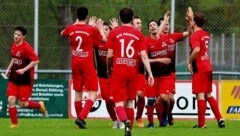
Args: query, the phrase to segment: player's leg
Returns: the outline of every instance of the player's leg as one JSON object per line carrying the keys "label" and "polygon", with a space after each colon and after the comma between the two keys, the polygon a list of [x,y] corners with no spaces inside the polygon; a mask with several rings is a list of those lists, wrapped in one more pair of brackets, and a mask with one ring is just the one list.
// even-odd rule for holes
{"label": "player's leg", "polygon": [[144,124],[142,119],[142,115],[144,110],[145,104],[145,99],[143,95],[142,91],[138,91],[137,94],[137,98],[136,105],[137,107],[136,120],[138,124],[138,127],[144,127]]}
{"label": "player's leg", "polygon": [[145,105],[145,100],[144,96],[143,91],[145,87],[145,81],[146,83],[145,75],[141,74],[138,75],[138,79],[137,98],[136,105],[137,107],[136,120],[138,124],[138,127],[144,127],[144,122],[143,124],[142,116]]}
{"label": "player's leg", "polygon": [[12,125],[10,125],[11,128],[18,127],[18,123],[17,112],[16,103],[15,105],[16,101],[16,96],[8,96],[8,108],[9,116],[11,120]]}
{"label": "player's leg", "polygon": [[[159,79],[159,83],[157,88],[159,96],[158,97],[159,101],[158,101],[160,105],[161,106],[158,106],[162,108],[159,108],[163,110],[158,110],[158,116],[163,116],[161,118],[160,125],[158,126],[162,127],[166,127],[168,122],[167,118],[169,105],[169,92],[170,84],[169,79],[170,81],[170,76],[165,76],[167,77],[160,77]],[[161,117],[157,117],[159,118]]]}
{"label": "player's leg", "polygon": [[132,121],[131,122],[131,128],[133,127],[134,119],[134,108],[133,103],[136,98],[137,88],[136,84],[138,83],[138,80],[132,80],[128,81],[126,88],[127,86],[127,92],[128,98],[126,102],[126,112],[128,120]]}
{"label": "player's leg", "polygon": [[172,111],[175,103],[174,94],[173,93],[169,93],[169,103],[168,116],[168,122],[171,127],[174,123],[174,120],[172,115]]}
{"label": "player's leg", "polygon": [[225,127],[225,123],[220,112],[217,101],[216,100],[211,94],[212,90],[212,71],[210,72],[206,72],[204,76],[206,77],[204,77],[206,81],[207,90],[208,90],[205,94],[205,98],[208,102],[218,122],[218,126],[221,128],[224,128]]}
{"label": "player's leg", "polygon": [[82,106],[82,98],[83,82],[83,78],[81,74],[79,73],[82,73],[78,70],[72,70],[72,75],[73,89],[75,92],[75,100],[74,105],[76,113],[77,118],[79,118],[81,112],[83,107]]}
{"label": "player's leg", "polygon": [[176,77],[175,73],[172,73],[170,79],[171,79],[170,82],[170,86],[169,90],[170,88],[169,97],[169,102],[168,117],[168,122],[171,127],[174,123],[173,114],[172,116],[172,111],[174,107],[175,101],[174,97],[175,91],[175,85]]}
{"label": "player's leg", "polygon": [[102,99],[105,100],[106,106],[106,108],[110,117],[113,122],[114,123],[113,128],[118,128],[119,126],[119,120],[118,122],[115,110],[115,105],[112,99],[110,99],[110,79],[104,78],[99,78],[99,84],[101,92]]}
{"label": "player's leg", "polygon": [[147,127],[150,128],[154,128],[154,122],[153,118],[155,106],[155,102],[156,92],[155,86],[151,86],[147,84],[146,87],[145,93],[144,94],[147,98],[147,102],[146,107],[147,113],[148,123]]}
{"label": "player's leg", "polygon": [[159,98],[160,102],[159,103],[161,104],[162,108],[162,114],[161,114],[161,110],[160,113],[158,115],[162,115],[160,124],[159,126],[162,127],[166,127],[168,122],[167,117],[168,113],[169,101],[168,95],[164,94],[160,94],[160,100]]}
{"label": "player's leg", "polygon": [[206,105],[205,96],[204,98],[205,94],[206,93],[197,93],[196,96],[197,100],[198,114],[198,125],[192,126],[195,128],[204,128],[206,127],[205,120]]}
{"label": "player's leg", "polygon": [[147,103],[146,107],[147,111],[148,122],[149,122],[147,126],[149,128],[154,128],[154,122],[153,118],[155,106],[155,98],[154,97],[150,97],[148,98],[147,99]]}
{"label": "player's leg", "polygon": [[19,91],[17,86],[14,84],[10,82],[9,81],[7,89],[6,94],[8,97],[8,110],[9,116],[11,120],[12,125],[9,126],[12,128],[18,127],[17,109],[16,106],[16,99],[18,95]]}
{"label": "player's leg", "polygon": [[26,108],[33,109],[39,109],[40,111],[43,115],[45,117],[47,113],[45,105],[43,101],[39,101],[39,102],[31,100],[28,99],[31,97],[32,93],[32,85],[26,85],[28,86],[23,85],[25,86],[19,86],[19,93],[18,100],[19,106]]}
{"label": "player's leg", "polygon": [[225,123],[220,112],[217,101],[216,100],[211,94],[212,93],[206,93],[205,95],[206,99],[208,102],[216,118],[218,122],[218,126],[221,128],[224,128],[225,127]]}

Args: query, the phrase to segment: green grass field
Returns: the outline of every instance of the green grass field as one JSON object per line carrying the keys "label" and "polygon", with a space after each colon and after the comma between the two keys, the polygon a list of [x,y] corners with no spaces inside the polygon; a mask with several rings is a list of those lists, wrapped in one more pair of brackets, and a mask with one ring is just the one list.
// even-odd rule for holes
{"label": "green grass field", "polygon": [[[10,123],[10,119],[4,119],[0,118],[0,136],[124,136],[124,130],[118,129],[112,129],[112,124],[110,120],[104,119],[94,119],[86,120],[87,124],[87,129],[80,129],[74,124],[74,120],[66,119],[19,119],[19,128],[9,128]],[[240,136],[240,121],[232,121],[226,120],[226,128],[218,128],[216,121],[212,120],[207,120],[207,129],[196,129],[190,128],[197,122],[194,120],[176,120],[174,126],[168,126],[165,128],[160,128],[156,125],[154,129],[142,128],[138,128],[136,125],[136,121],[133,131],[133,136]],[[154,124],[157,125],[157,123]]]}

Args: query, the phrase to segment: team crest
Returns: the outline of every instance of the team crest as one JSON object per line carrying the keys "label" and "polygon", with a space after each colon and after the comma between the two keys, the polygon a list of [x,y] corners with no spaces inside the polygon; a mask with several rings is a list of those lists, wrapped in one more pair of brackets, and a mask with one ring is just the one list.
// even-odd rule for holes
{"label": "team crest", "polygon": [[16,54],[17,57],[20,57],[20,52],[19,50]]}

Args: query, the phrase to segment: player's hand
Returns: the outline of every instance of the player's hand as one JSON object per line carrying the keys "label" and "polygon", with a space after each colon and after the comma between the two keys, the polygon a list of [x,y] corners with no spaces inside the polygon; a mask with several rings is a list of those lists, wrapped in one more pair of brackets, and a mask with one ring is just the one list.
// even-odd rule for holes
{"label": "player's hand", "polygon": [[96,23],[97,19],[97,17],[96,16],[92,16],[92,18],[91,16],[88,22],[88,25],[95,26],[96,26],[97,21]]}
{"label": "player's hand", "polygon": [[25,73],[25,70],[23,69],[18,69],[16,72],[21,75]]}
{"label": "player's hand", "polygon": [[150,76],[149,74],[148,80],[148,84],[151,86],[155,85],[154,84],[154,79],[152,73]]}
{"label": "player's hand", "polygon": [[157,61],[163,63],[167,65],[171,63],[171,59],[169,58],[158,58]]}
{"label": "player's hand", "polygon": [[103,21],[100,17],[99,19],[97,19],[96,23],[96,27],[99,29],[103,29]]}
{"label": "player's hand", "polygon": [[11,71],[7,69],[5,72],[5,76],[9,78],[10,74]]}
{"label": "player's hand", "polygon": [[107,70],[107,74],[109,78],[110,77],[111,79],[112,75],[112,69],[111,68]]}
{"label": "player's hand", "polygon": [[118,23],[118,19],[114,18],[113,18],[109,20],[110,24],[110,27],[113,29],[118,27],[119,26]]}
{"label": "player's hand", "polygon": [[170,13],[171,12],[167,11],[164,16],[164,21],[169,21],[170,17]]}
{"label": "player's hand", "polygon": [[188,65],[188,71],[192,74],[193,74],[193,70],[192,63],[188,63],[187,67]]}
{"label": "player's hand", "polygon": [[186,13],[186,18],[185,19],[189,21],[193,21],[193,15],[194,17],[193,12],[191,7],[188,7],[188,9]]}

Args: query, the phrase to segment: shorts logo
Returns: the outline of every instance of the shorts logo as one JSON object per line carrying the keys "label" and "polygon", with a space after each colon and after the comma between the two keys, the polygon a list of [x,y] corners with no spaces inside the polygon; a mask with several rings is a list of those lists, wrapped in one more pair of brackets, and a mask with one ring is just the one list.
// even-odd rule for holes
{"label": "shorts logo", "polygon": [[240,86],[234,86],[231,93],[231,96],[234,96],[234,99],[240,99]]}

